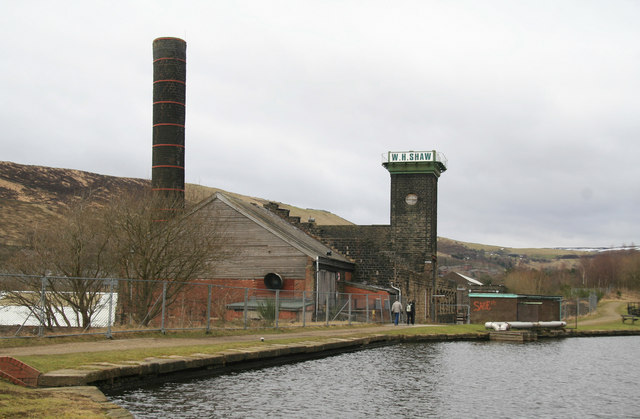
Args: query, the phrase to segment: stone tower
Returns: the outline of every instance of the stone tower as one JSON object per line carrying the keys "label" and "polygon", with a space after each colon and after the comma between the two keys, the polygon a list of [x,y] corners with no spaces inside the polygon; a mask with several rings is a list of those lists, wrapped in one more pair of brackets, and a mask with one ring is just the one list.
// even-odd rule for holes
{"label": "stone tower", "polygon": [[389,152],[384,158],[383,165],[391,174],[391,238],[394,255],[397,283],[406,295],[417,294],[425,287],[429,287],[432,295],[435,288],[437,261],[437,189],[439,176],[446,170],[446,159],[443,154],[432,151]]}

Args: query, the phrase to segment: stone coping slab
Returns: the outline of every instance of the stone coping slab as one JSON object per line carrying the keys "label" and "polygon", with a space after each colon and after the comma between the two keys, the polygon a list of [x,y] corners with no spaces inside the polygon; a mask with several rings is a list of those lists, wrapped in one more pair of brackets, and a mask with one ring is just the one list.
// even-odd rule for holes
{"label": "stone coping slab", "polygon": [[[213,354],[194,353],[188,356],[174,355],[148,358],[138,361],[98,362],[71,369],[63,369],[41,374],[38,381],[39,387],[57,387],[94,385],[107,390],[138,386],[147,382],[156,382],[164,380],[171,375],[198,376],[219,374],[234,370],[274,365],[328,356],[344,352],[358,350],[363,348],[423,340],[447,340],[451,337],[444,335],[424,335],[420,340],[414,335],[396,335],[379,334],[363,337],[339,337],[313,341],[304,341],[287,344],[266,343],[256,346],[222,350]],[[486,339],[485,334],[472,333],[467,335],[454,335],[455,339]]]}
{"label": "stone coping slab", "polygon": [[[38,387],[59,387],[95,385],[104,390],[115,390],[164,381],[172,376],[194,377],[220,374],[248,368],[257,368],[329,356],[345,352],[406,342],[454,341],[467,340],[489,340],[489,332],[459,334],[430,334],[426,335],[414,334],[374,334],[361,337],[336,337],[282,344],[264,342],[253,346],[223,350],[212,354],[196,353],[187,356],[175,355],[148,358],[135,361],[120,361],[116,363],[99,362],[72,369],[63,369],[41,374],[38,379]],[[586,331],[566,330],[540,335],[541,338],[554,338],[588,336],[612,336],[639,335],[640,331]]]}

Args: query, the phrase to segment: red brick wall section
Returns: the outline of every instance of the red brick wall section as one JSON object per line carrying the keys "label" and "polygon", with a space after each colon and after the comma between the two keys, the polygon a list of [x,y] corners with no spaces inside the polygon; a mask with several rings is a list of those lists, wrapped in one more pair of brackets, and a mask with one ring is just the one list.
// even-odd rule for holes
{"label": "red brick wall section", "polygon": [[[203,284],[211,284],[233,288],[247,288],[268,291],[274,291],[268,289],[264,283],[264,278],[246,279],[242,279],[228,278],[226,279],[199,280],[199,282]],[[302,278],[284,278],[284,282],[282,291],[300,291],[305,290],[305,280]]]}
{"label": "red brick wall section", "polygon": [[383,305],[387,299],[391,298],[389,293],[381,290],[379,291],[365,290],[367,289],[360,288],[355,285],[347,285],[345,284],[343,288],[342,292],[352,294],[352,303],[354,308],[359,309],[365,308],[368,300],[369,308],[375,307],[375,300],[380,299]]}
{"label": "red brick wall section", "polygon": [[40,376],[41,372],[14,358],[5,356],[6,357],[0,357],[0,377],[7,379],[15,384],[30,387],[36,387],[38,382],[38,377]]}
{"label": "red brick wall section", "polygon": [[480,297],[472,297],[470,300],[470,312],[471,317],[470,322],[476,324],[481,324],[487,322],[518,321],[517,308],[518,300],[515,298],[502,298]]}

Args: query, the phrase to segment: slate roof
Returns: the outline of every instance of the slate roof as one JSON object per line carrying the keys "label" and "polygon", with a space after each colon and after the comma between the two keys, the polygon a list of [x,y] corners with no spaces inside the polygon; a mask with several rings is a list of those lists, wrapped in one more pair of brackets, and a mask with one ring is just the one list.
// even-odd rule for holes
{"label": "slate roof", "polygon": [[300,251],[310,257],[320,259],[321,264],[344,268],[348,270],[353,270],[354,266],[354,262],[338,252],[319,241],[272,212],[265,208],[219,192],[218,192],[198,205],[196,210],[205,206],[217,200],[221,201]]}

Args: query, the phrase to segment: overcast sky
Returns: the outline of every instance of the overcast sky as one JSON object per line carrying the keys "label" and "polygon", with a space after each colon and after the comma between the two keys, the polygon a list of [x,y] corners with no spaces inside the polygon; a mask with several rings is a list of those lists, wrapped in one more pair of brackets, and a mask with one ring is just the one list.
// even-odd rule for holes
{"label": "overcast sky", "polygon": [[308,208],[325,209],[358,224],[389,224],[389,174],[381,165],[381,155],[387,151],[436,150],[445,154],[450,165],[439,181],[438,234],[452,239],[513,247],[598,246],[640,245],[640,1],[429,1],[120,1],[24,1],[2,1],[0,16],[0,122],[2,126],[0,160],[89,171],[102,174],[144,178],[151,177],[152,40],[160,36],[176,36],[187,41],[186,181]]}

